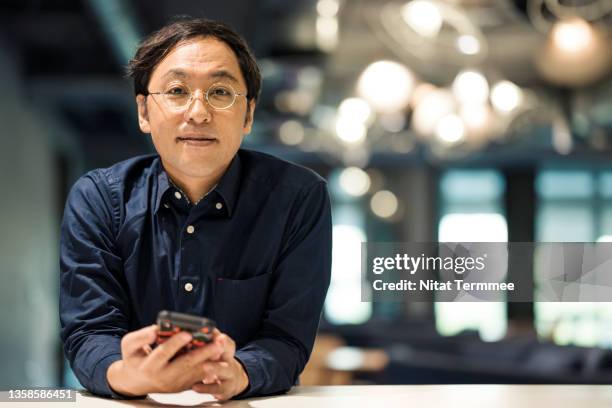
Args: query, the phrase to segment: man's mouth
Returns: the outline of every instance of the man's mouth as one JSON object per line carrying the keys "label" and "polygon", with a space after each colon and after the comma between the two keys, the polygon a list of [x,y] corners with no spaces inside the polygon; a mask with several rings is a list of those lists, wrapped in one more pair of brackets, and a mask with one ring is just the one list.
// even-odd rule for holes
{"label": "man's mouth", "polygon": [[181,142],[190,145],[200,146],[204,146],[212,144],[217,142],[216,138],[205,136],[193,136],[189,135],[187,136],[180,136],[176,138],[177,142]]}

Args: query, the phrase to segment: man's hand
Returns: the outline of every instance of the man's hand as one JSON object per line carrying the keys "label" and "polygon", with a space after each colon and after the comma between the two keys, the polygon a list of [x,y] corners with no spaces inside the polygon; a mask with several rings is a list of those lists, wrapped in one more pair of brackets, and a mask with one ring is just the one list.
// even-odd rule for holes
{"label": "man's hand", "polygon": [[235,357],[235,342],[228,336],[215,329],[213,343],[222,349],[222,353],[220,357],[219,361],[208,361],[202,364],[205,374],[199,383],[195,384],[192,388],[196,392],[212,394],[218,400],[222,401],[227,400],[244,391],[249,385],[249,378],[242,365]]}
{"label": "man's hand", "polygon": [[153,325],[124,335],[121,342],[122,359],[111,364],[107,372],[107,380],[109,385],[115,392],[127,396],[140,396],[155,392],[178,392],[191,388],[194,383],[199,382],[209,374],[204,363],[209,360],[218,361],[224,351],[223,347],[218,343],[212,343],[195,349],[173,359],[175,355],[180,349],[191,341],[192,337],[189,333],[182,332],[175,335],[152,351],[150,345],[156,340],[157,326]]}

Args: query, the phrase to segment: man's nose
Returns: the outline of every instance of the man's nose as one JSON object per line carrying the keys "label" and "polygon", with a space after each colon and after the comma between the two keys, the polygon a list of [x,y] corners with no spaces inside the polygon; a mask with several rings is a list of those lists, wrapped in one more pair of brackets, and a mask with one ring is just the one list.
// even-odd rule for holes
{"label": "man's nose", "polygon": [[189,103],[185,112],[185,120],[188,122],[193,122],[199,124],[206,122],[210,122],[212,118],[211,112],[211,108],[206,100],[205,95],[201,90],[196,90],[192,95],[192,99]]}

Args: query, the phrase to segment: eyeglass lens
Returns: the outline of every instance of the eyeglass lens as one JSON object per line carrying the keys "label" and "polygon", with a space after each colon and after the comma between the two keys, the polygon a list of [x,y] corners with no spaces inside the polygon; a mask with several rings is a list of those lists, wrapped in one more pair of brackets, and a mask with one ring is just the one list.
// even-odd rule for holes
{"label": "eyeglass lens", "polygon": [[[234,102],[236,95],[232,88],[224,85],[212,85],[207,91],[206,98],[209,104],[216,109],[226,109],[231,106]],[[175,86],[162,94],[168,106],[172,108],[182,108],[192,101],[192,91],[186,87]]]}

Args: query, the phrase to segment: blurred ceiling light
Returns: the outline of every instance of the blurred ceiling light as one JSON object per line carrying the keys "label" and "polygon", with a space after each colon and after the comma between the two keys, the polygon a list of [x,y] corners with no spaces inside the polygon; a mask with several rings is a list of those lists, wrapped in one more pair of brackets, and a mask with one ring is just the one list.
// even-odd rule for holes
{"label": "blurred ceiling light", "polygon": [[550,35],[556,47],[565,52],[577,52],[589,46],[594,40],[594,32],[590,24],[584,20],[579,18],[574,18],[566,20],[560,21],[556,23],[551,30]]}
{"label": "blurred ceiling light", "polygon": [[360,98],[353,97],[343,100],[339,106],[338,111],[339,115],[358,121],[367,125],[369,125],[373,119],[373,113],[371,108],[369,104],[364,99]]}
{"label": "blurred ceiling light", "polygon": [[367,134],[367,129],[364,123],[357,121],[350,117],[339,115],[336,121],[336,126],[335,128],[337,136],[343,141],[350,144],[358,144],[363,142]]}
{"label": "blurred ceiling light", "polygon": [[340,173],[339,180],[340,187],[349,195],[357,197],[362,196],[367,193],[370,187],[371,183],[369,175],[364,171],[357,167],[347,167]]}
{"label": "blurred ceiling light", "polygon": [[395,194],[387,190],[383,190],[379,191],[373,195],[370,201],[370,206],[373,213],[378,216],[382,218],[389,218],[396,214],[398,207],[398,200]]}
{"label": "blurred ceiling light", "polygon": [[442,26],[443,20],[439,9],[434,3],[424,0],[414,0],[404,5],[401,10],[402,19],[418,34],[424,37],[432,38],[437,36]]}
{"label": "blurred ceiling light", "polygon": [[443,142],[449,144],[454,144],[461,141],[465,135],[465,127],[461,119],[458,115],[454,114],[449,114],[441,119],[436,126],[435,132],[438,139]]}
{"label": "blurred ceiling light", "polygon": [[511,112],[518,108],[522,104],[524,96],[522,90],[515,84],[507,80],[503,80],[496,83],[492,88],[490,96],[491,102],[495,109],[502,112]]}
{"label": "blurred ceiling light", "polygon": [[316,8],[319,15],[323,17],[335,17],[338,13],[340,5],[338,0],[319,0],[317,3]]}
{"label": "blurred ceiling light", "polygon": [[415,108],[412,117],[412,127],[421,135],[430,135],[434,133],[437,124],[440,119],[454,111],[455,107],[455,102],[452,93],[446,89],[436,89],[423,96],[421,100]]}
{"label": "blurred ceiling light", "polygon": [[481,49],[481,44],[478,38],[472,35],[460,35],[457,40],[457,47],[462,54],[471,55],[475,55],[479,53]]}
{"label": "blurred ceiling light", "polygon": [[491,137],[495,132],[495,118],[491,107],[487,104],[483,104],[481,105],[464,105],[460,110],[460,116],[464,124],[465,130],[465,134],[464,138],[466,143],[472,148],[478,148],[489,141]]}
{"label": "blurred ceiling light", "polygon": [[582,87],[593,83],[607,75],[612,67],[612,48],[609,44],[609,40],[604,29],[592,25],[580,18],[572,18],[559,21],[553,25],[543,49],[538,51],[535,58],[537,67],[542,76],[551,82],[559,85],[575,87]]}
{"label": "blurred ceiling light", "polygon": [[437,87],[430,83],[423,82],[418,84],[415,88],[412,95],[410,106],[414,109],[427,94],[437,89]]}
{"label": "blurred ceiling light", "polygon": [[317,44],[321,50],[328,52],[333,51],[336,47],[338,43],[338,21],[336,17],[325,17],[319,16],[316,21],[316,30],[317,34],[316,39]]}
{"label": "blurred ceiling light", "polygon": [[364,71],[358,81],[357,90],[360,96],[367,100],[375,110],[388,113],[400,111],[406,107],[410,101],[415,83],[415,79],[413,73],[405,66],[396,62],[390,61],[378,61],[368,66]]}
{"label": "blurred ceiling light", "polygon": [[304,133],[305,133],[303,125],[299,122],[295,120],[288,120],[281,125],[279,129],[279,137],[281,141],[285,144],[290,145],[297,145],[301,143],[304,139]]}
{"label": "blurred ceiling light", "polygon": [[491,116],[490,108],[486,105],[474,105],[472,104],[463,106],[460,111],[460,115],[467,128],[471,130],[479,130],[485,128],[489,125],[489,121]]}
{"label": "blurred ceiling light", "polygon": [[476,71],[467,70],[459,73],[454,80],[452,87],[454,94],[458,101],[465,104],[483,104],[488,100],[489,92],[489,88],[487,80],[481,73]]}

